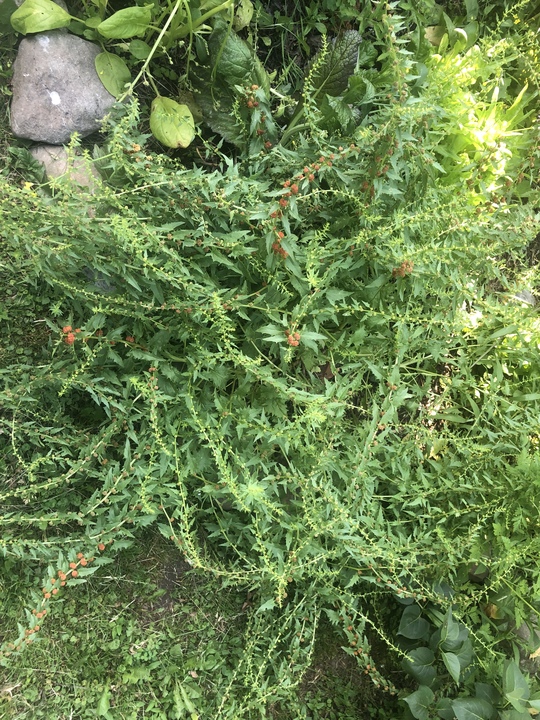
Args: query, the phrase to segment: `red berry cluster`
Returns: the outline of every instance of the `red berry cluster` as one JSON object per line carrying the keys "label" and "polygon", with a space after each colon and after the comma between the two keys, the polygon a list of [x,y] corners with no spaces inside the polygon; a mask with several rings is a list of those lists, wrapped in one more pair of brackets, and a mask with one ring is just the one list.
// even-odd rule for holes
{"label": "red berry cluster", "polygon": [[369,675],[375,686],[384,690],[392,695],[396,694],[396,688],[382,676],[376,667],[370,655],[368,650],[361,646],[361,640],[359,635],[352,623],[354,619],[349,615],[343,615],[339,617],[343,624],[343,628],[348,639],[352,654],[357,660],[360,666],[364,668],[364,674]]}
{"label": "red berry cluster", "polygon": [[301,337],[300,333],[296,332],[292,333],[292,332],[288,330],[284,333],[286,334],[288,344],[294,347],[299,345],[301,338]]}
{"label": "red berry cluster", "polygon": [[72,327],[69,325],[62,327],[62,331],[64,334],[64,342],[69,345],[74,344],[76,338],[76,334],[81,332],[81,328],[76,328],[74,332],[72,331]]}
{"label": "red berry cluster", "polygon": [[400,277],[402,278],[412,273],[414,268],[414,264],[410,261],[403,261],[400,266],[392,270],[392,277],[395,278]]}
{"label": "red berry cluster", "polygon": [[277,237],[276,241],[272,245],[272,249],[274,253],[279,255],[284,258],[288,257],[288,253],[281,245],[281,241],[284,237],[284,231],[278,231],[274,228],[276,232]]}
{"label": "red berry cluster", "polygon": [[[260,88],[255,83],[248,88],[246,88],[246,107],[250,110],[256,110],[259,106],[259,102],[256,98],[255,92]],[[266,131],[265,122],[266,124],[266,117],[264,113],[261,113],[258,122],[259,126],[256,131],[257,136],[263,136]],[[272,145],[271,141],[267,141],[263,144],[266,149],[270,149]]]}
{"label": "red berry cluster", "polygon": [[248,109],[252,109],[257,108],[259,104],[255,97],[254,92],[259,89],[259,85],[254,84],[246,89],[246,105]]}

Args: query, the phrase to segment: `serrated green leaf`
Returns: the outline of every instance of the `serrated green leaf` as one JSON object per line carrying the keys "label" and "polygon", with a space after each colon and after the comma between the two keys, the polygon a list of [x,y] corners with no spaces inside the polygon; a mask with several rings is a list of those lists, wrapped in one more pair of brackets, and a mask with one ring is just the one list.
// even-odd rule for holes
{"label": "serrated green leaf", "polygon": [[152,102],[150,118],[150,128],[156,139],[164,145],[171,148],[187,148],[195,136],[195,126],[193,117],[187,105],[182,105],[169,98],[158,97]]}
{"label": "serrated green leaf", "polygon": [[435,697],[431,689],[425,686],[421,686],[418,690],[407,697],[404,698],[405,702],[407,703],[412,714],[417,720],[428,720],[430,714],[429,709],[433,702]]}
{"label": "serrated green leaf", "polygon": [[36,33],[66,27],[71,23],[71,16],[62,8],[51,0],[26,0],[12,15],[10,19],[13,29],[24,35],[28,33]]}
{"label": "serrated green leaf", "polygon": [[103,37],[110,39],[125,39],[137,36],[141,36],[145,34],[151,21],[152,16],[150,6],[139,7],[133,6],[118,11],[98,25],[96,29]]}
{"label": "serrated green leaf", "polygon": [[131,76],[129,69],[123,59],[116,55],[105,51],[97,55],[95,59],[95,67],[99,78],[108,92],[115,97],[119,97],[122,93],[126,84],[130,82]]}

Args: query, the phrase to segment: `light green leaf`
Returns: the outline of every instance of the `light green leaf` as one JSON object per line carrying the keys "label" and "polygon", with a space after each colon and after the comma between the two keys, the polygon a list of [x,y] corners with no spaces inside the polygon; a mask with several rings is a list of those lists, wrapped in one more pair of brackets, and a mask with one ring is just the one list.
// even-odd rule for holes
{"label": "light green leaf", "polygon": [[505,663],[503,678],[503,693],[507,699],[518,712],[525,711],[525,703],[530,696],[530,689],[526,679],[515,661],[510,660]]}
{"label": "light green leaf", "polygon": [[123,9],[118,11],[97,26],[97,30],[103,37],[111,39],[121,39],[130,38],[136,36],[141,36],[145,34],[151,21],[151,6],[139,7],[135,6]]}
{"label": "light green leaf", "polygon": [[455,651],[468,636],[468,631],[463,624],[455,621],[453,617],[451,608],[449,608],[446,615],[444,623],[441,628],[441,646],[444,651]]}
{"label": "light green leaf", "polygon": [[417,720],[428,720],[429,716],[429,708],[433,702],[435,697],[431,689],[425,686],[421,686],[418,690],[407,697],[404,698],[405,702],[407,703],[412,714]]}
{"label": "light green leaf", "polygon": [[269,599],[259,607],[257,611],[256,610],[257,614],[265,611],[273,609],[275,607],[275,603],[274,599]]}
{"label": "light green leaf", "polygon": [[181,684],[180,683],[180,688],[181,694],[186,710],[191,713],[195,713],[196,709],[188,695],[183,685]]}
{"label": "light green leaf", "polygon": [[131,76],[129,69],[123,59],[116,55],[105,51],[97,55],[95,59],[95,66],[99,78],[108,92],[115,97],[119,97],[122,93],[126,84],[130,82]]}
{"label": "light green leaf", "polygon": [[145,42],[142,40],[136,39],[129,42],[129,51],[133,57],[134,57],[138,60],[145,60],[151,52],[151,47]]}
{"label": "light green leaf", "polygon": [[233,24],[234,30],[237,32],[248,26],[254,14],[254,8],[251,0],[240,0],[240,2],[236,9]]}
{"label": "light green leaf", "polygon": [[28,33],[36,33],[66,27],[71,23],[71,16],[62,8],[51,0],[26,0],[11,16],[11,26],[18,32],[24,35]]}
{"label": "light green leaf", "polygon": [[99,700],[97,708],[97,713],[99,717],[106,717],[108,713],[110,706],[109,698],[110,694],[110,689],[108,685],[107,685],[104,690]]}
{"label": "light green leaf", "polygon": [[410,639],[419,639],[424,637],[428,634],[430,626],[428,621],[421,617],[421,608],[417,605],[411,605],[404,610],[399,627],[398,634]]}
{"label": "light green leaf", "polygon": [[150,118],[150,128],[156,139],[164,145],[171,148],[187,148],[195,136],[195,126],[193,116],[187,105],[182,105],[169,98],[158,97],[152,102]]}
{"label": "light green leaf", "polygon": [[456,683],[457,685],[459,682],[461,668],[460,663],[458,658],[455,654],[448,652],[442,652],[442,658],[444,663],[450,674]]}
{"label": "light green leaf", "polygon": [[477,698],[465,698],[452,701],[452,708],[456,716],[457,720],[489,720],[492,716],[494,708],[488,701]]}

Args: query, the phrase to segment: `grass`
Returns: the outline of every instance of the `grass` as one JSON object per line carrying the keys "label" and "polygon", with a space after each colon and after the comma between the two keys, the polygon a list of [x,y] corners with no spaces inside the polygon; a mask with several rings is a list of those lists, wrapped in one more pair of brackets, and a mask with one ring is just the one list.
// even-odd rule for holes
{"label": "grass", "polygon": [[[9,668],[0,668],[0,716],[4,720],[33,720],[37,718],[80,719],[100,716],[123,720],[184,717],[184,691],[196,708],[199,696],[223,692],[243,651],[243,635],[248,617],[253,610],[248,589],[225,588],[214,577],[192,570],[161,536],[149,531],[141,542],[121,554],[117,560],[75,590],[70,588],[44,621],[40,637],[20,654],[13,657]],[[306,717],[342,720],[390,717],[395,700],[380,691],[359,670],[353,659],[343,653],[332,626],[323,623],[311,666],[297,692]],[[0,570],[0,590],[3,600],[2,640],[16,632],[16,622],[24,622],[22,608],[35,581],[32,570],[5,563]],[[293,720],[288,707],[275,706],[270,710],[276,720]]]}
{"label": "grass", "polygon": [[[97,709],[109,704],[115,718],[174,717],[174,687],[183,683],[195,702],[202,685],[208,689],[233,670],[225,664],[231,661],[231,648],[238,647],[246,617],[245,594],[217,587],[215,580],[193,572],[180,558],[171,557],[170,547],[150,533],[144,542],[124,552],[116,562],[56,603],[50,617],[45,619],[41,637],[2,671],[0,717],[13,719],[95,717]],[[21,610],[32,579],[28,572],[28,584],[21,582],[19,570],[16,584],[12,583],[13,574],[5,564],[0,578],[4,607],[4,633],[14,632],[16,621],[22,621]],[[219,650],[223,645],[229,649],[229,657],[225,658]]]}

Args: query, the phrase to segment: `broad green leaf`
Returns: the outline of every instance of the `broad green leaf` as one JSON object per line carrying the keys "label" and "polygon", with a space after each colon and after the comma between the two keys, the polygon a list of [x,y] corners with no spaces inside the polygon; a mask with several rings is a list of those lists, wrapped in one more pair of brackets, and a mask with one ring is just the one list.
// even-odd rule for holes
{"label": "broad green leaf", "polygon": [[456,716],[457,720],[488,720],[492,717],[494,708],[488,701],[477,698],[463,698],[452,701],[452,708]]}
{"label": "broad green leaf", "polygon": [[422,685],[418,690],[407,697],[404,698],[405,702],[407,703],[412,714],[417,720],[428,720],[430,714],[429,709],[433,702],[435,697],[434,694],[430,688]]}
{"label": "broad green leaf", "polygon": [[474,656],[474,652],[471,640],[467,639],[453,652],[458,659],[462,670],[469,666]]}
{"label": "broad green leaf", "polygon": [[258,83],[267,93],[269,90],[269,83],[268,76],[252,47],[238,36],[235,32],[227,28],[219,27],[211,36],[208,44],[210,53],[212,68],[231,90],[235,86],[244,86]]}
{"label": "broad green leaf", "polygon": [[477,682],[479,683],[475,683],[475,689],[476,697],[480,699],[484,700],[493,705],[497,705],[500,700],[500,694],[496,688],[490,684]]}
{"label": "broad green leaf", "polygon": [[519,713],[526,709],[525,703],[530,696],[530,689],[527,681],[516,662],[512,660],[508,660],[505,664],[503,676],[503,693],[506,698]]}
{"label": "broad green leaf", "polygon": [[135,6],[123,9],[118,11],[97,26],[97,30],[103,37],[111,39],[124,39],[137,36],[141,36],[145,34],[151,21],[151,6],[139,7]]}
{"label": "broad green leaf", "polygon": [[460,663],[458,658],[455,654],[448,652],[442,652],[441,654],[444,663],[450,674],[458,685],[461,671]]}
{"label": "broad green leaf", "polygon": [[136,39],[129,42],[129,51],[133,57],[134,57],[138,60],[145,60],[151,52],[151,47],[145,42],[142,40]]}
{"label": "broad green leaf", "polygon": [[500,715],[501,720],[531,720],[531,715],[527,709],[517,710],[513,708],[508,709],[510,710],[504,710]]}
{"label": "broad green leaf", "polygon": [[443,697],[438,700],[436,707],[437,716],[443,719],[441,720],[455,720],[455,714],[452,708],[452,704],[450,699],[446,697]]}
{"label": "broad green leaf", "polygon": [[4,0],[0,4],[0,29],[6,33],[11,30],[10,19],[11,15],[17,10],[17,6],[13,0]]}
{"label": "broad green leaf", "polygon": [[358,61],[357,63],[360,68],[372,67],[378,55],[378,51],[370,42],[362,41],[359,48],[358,53]]}
{"label": "broad green leaf", "polygon": [[323,93],[332,96],[339,96],[347,89],[349,78],[353,74],[356,67],[361,40],[361,36],[357,31],[349,30],[341,37],[332,41],[330,48],[319,52],[315,57],[313,63],[314,70],[308,75],[308,80],[316,95]]}
{"label": "broad green leaf", "polygon": [[421,685],[431,686],[436,676],[436,671],[433,665],[435,658],[434,654],[428,647],[420,647],[409,652],[408,657],[403,660],[402,665],[403,669],[415,678]]}
{"label": "broad green leaf", "polygon": [[430,626],[428,621],[421,617],[421,608],[417,605],[411,605],[404,610],[399,627],[398,634],[410,639],[419,639],[424,637],[428,634]]}
{"label": "broad green leaf", "polygon": [[444,623],[441,628],[441,644],[444,649],[453,649],[453,644],[459,640],[460,628],[460,624],[453,619],[451,607],[449,608],[446,615]]}
{"label": "broad green leaf", "polygon": [[28,33],[36,33],[66,27],[71,23],[71,16],[62,8],[51,0],[26,0],[11,16],[11,26],[18,32],[24,35]]}
{"label": "broad green leaf", "polygon": [[236,9],[233,24],[234,30],[237,32],[248,26],[254,14],[254,8],[251,0],[240,0],[240,1]]}
{"label": "broad green leaf", "polygon": [[171,148],[187,148],[195,136],[195,128],[193,116],[187,105],[182,105],[169,98],[158,97],[152,102],[150,118],[150,128],[156,139],[164,145]]}
{"label": "broad green leaf", "polygon": [[479,11],[478,0],[465,0],[465,5],[467,13],[467,21],[472,22],[478,18]]}
{"label": "broad green leaf", "polygon": [[131,76],[129,69],[123,59],[116,55],[105,51],[97,55],[95,59],[95,65],[98,76],[108,92],[115,97],[119,97],[122,93],[126,84],[130,82]]}

